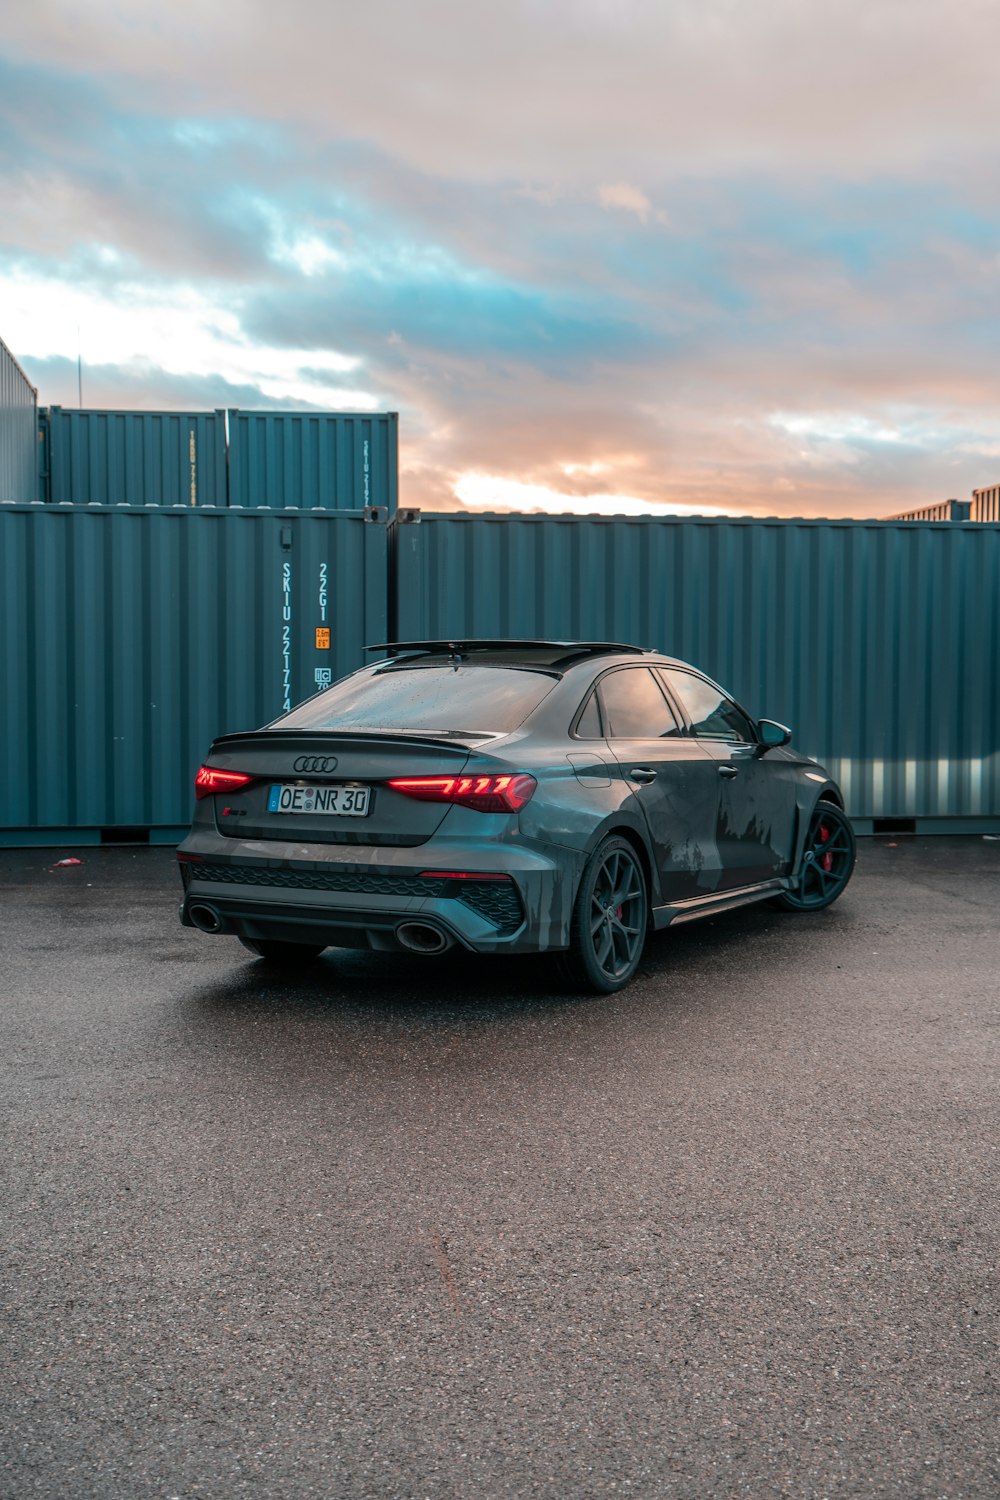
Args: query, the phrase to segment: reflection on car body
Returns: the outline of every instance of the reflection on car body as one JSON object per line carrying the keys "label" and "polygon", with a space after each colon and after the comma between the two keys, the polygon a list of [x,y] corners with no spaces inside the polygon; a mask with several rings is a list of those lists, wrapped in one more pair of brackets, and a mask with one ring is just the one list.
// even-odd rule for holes
{"label": "reflection on car body", "polygon": [[431,954],[458,944],[475,953],[558,953],[573,982],[602,992],[618,990],[633,976],[649,931],[767,898],[795,911],[824,909],[842,893],[854,866],[854,837],[839,788],[823,769],[794,750],[784,726],[752,717],[703,672],[656,652],[614,643],[480,640],[403,643],[374,648],[387,656],[339,681],[263,729],[216,740],[197,778],[193,827],[178,852],[185,892],[180,919],[207,932],[236,934],[257,955],[280,962],[306,961],[330,945]]}

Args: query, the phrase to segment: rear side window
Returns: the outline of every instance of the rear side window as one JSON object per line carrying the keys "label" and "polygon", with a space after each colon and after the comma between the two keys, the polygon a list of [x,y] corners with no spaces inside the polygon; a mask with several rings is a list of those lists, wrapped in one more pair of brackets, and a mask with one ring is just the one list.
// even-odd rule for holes
{"label": "rear side window", "polygon": [[586,739],[598,739],[603,738],[596,689],[590,695],[578,719],[574,732],[577,738]]}
{"label": "rear side window", "polygon": [[457,670],[449,666],[390,669],[372,676],[351,677],[309,700],[275,723],[278,727],[329,730],[398,730],[465,733],[509,733],[518,727],[555,686],[555,678],[535,671],[495,667],[461,666]]}
{"label": "rear side window", "polygon": [[599,688],[604,717],[611,738],[656,738],[677,735],[680,731],[666,698],[652,672],[646,668],[626,668],[610,673],[601,680]]}
{"label": "rear side window", "polygon": [[749,720],[733,701],[707,680],[690,673],[675,669],[660,668],[662,673],[672,691],[680,701],[692,722],[692,732],[696,737],[734,741],[754,741],[755,737]]}

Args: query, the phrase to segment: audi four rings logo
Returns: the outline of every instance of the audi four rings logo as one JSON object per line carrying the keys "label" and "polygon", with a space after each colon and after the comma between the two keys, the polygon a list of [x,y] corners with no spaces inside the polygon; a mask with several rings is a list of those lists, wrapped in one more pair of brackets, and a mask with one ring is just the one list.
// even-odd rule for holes
{"label": "audi four rings logo", "polygon": [[315,774],[333,772],[339,763],[336,756],[327,756],[305,755],[297,758],[293,763],[293,767],[296,771]]}

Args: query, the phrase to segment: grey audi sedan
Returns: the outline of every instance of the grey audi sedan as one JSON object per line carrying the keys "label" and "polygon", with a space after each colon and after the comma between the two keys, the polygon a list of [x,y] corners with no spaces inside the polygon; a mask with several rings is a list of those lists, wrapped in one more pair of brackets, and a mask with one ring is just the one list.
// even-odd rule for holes
{"label": "grey audi sedan", "polygon": [[476,953],[557,953],[571,983],[600,992],[616,991],[632,979],[649,932],[767,898],[788,911],[818,911],[841,895],[853,870],[856,843],[840,790],[823,768],[792,749],[789,730],[769,719],[755,719],[704,673],[685,663],[638,647],[605,642],[458,640],[400,643],[370,649],[385,654],[261,730],[218,738],[196,777],[194,822],[177,855],[185,891],[180,921],[210,934],[234,934],[256,956],[281,964],[309,962],[329,946],[437,954],[457,945]]}

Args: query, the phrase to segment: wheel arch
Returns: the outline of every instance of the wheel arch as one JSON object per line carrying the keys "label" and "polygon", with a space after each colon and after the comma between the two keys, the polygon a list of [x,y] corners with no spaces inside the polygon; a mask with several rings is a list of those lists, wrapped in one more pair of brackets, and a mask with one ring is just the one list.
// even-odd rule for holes
{"label": "wheel arch", "polygon": [[630,843],[639,858],[646,884],[649,913],[659,902],[659,886],[656,874],[656,868],[645,832],[634,823],[625,819],[620,813],[607,818],[590,838],[584,853],[584,863],[604,840],[611,837],[621,837]]}
{"label": "wheel arch", "polygon": [[[799,830],[800,846],[792,878],[785,882],[785,890],[771,903],[781,908],[797,911],[822,911],[839,898],[851,878],[856,858],[856,839],[850,819],[837,788],[826,788],[810,799]],[[821,867],[828,873],[821,875],[818,887],[807,893],[805,884],[809,868],[820,871],[820,861],[831,835],[831,823],[835,831],[840,826],[846,833],[846,841],[840,845],[835,842],[838,836],[834,831],[834,842],[829,846],[833,852]],[[813,843],[814,854],[812,866],[806,864],[806,847],[814,822],[817,831],[812,837],[823,842]],[[834,870],[832,861],[836,854],[839,858],[839,868]],[[833,885],[826,885],[828,877]]]}
{"label": "wheel arch", "polygon": [[807,789],[800,787],[800,794],[797,800],[794,849],[794,855],[790,872],[793,879],[800,875],[807,836],[811,821],[817,807],[824,802],[831,804],[846,815],[844,798],[839,788],[832,782],[828,782],[820,788],[817,794],[807,797],[801,794]]}

